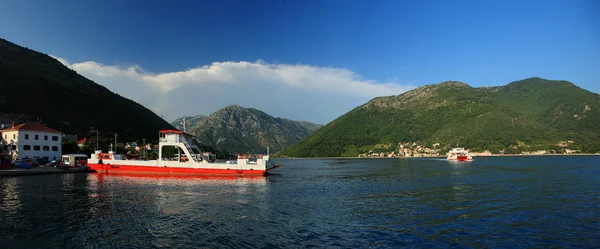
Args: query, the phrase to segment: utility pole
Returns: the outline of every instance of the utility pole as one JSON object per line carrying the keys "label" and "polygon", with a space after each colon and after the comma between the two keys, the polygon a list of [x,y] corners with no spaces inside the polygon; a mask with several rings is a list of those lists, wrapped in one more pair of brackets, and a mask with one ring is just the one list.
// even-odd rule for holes
{"label": "utility pole", "polygon": [[117,149],[118,145],[117,140],[117,134],[115,134],[115,153],[113,154],[118,154],[118,150]]}
{"label": "utility pole", "polygon": [[99,131],[97,128],[96,132],[97,130],[97,141],[96,152],[98,150],[99,146]]}
{"label": "utility pole", "polygon": [[142,156],[145,160],[146,159],[146,155],[145,157],[146,151],[146,146],[145,139],[143,139],[143,147]]}

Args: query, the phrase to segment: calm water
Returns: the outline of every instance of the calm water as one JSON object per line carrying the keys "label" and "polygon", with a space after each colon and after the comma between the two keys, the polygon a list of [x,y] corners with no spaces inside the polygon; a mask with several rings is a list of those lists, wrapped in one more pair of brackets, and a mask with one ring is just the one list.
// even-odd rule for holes
{"label": "calm water", "polygon": [[396,247],[437,248],[478,248],[549,247],[600,248],[600,157],[557,157],[509,157],[477,158],[472,162],[453,163],[434,159],[384,159],[278,160],[286,165],[265,178],[161,178],[83,174],[54,175],[0,178],[0,248],[97,247],[145,248],[149,247],[188,248],[281,248],[332,247],[353,248]]}

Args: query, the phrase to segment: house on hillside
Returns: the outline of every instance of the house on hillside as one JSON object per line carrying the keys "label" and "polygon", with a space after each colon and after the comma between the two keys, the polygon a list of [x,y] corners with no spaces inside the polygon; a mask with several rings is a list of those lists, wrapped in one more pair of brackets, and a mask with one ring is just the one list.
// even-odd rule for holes
{"label": "house on hillside", "polygon": [[41,124],[33,123],[25,123],[16,126],[12,125],[12,127],[0,130],[3,140],[2,146],[14,159],[19,158],[32,158],[37,157],[52,160],[60,159],[62,154],[62,132]]}
{"label": "house on hillside", "polygon": [[77,142],[78,147],[81,148],[85,145],[84,144],[89,140],[86,138],[84,138],[78,141]]}

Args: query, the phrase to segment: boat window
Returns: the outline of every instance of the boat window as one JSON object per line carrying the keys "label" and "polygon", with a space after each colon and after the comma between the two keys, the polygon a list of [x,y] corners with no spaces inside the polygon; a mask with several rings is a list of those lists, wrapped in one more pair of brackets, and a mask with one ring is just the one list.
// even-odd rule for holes
{"label": "boat window", "polygon": [[65,163],[69,163],[70,162],[70,158],[68,157],[63,157],[63,162]]}

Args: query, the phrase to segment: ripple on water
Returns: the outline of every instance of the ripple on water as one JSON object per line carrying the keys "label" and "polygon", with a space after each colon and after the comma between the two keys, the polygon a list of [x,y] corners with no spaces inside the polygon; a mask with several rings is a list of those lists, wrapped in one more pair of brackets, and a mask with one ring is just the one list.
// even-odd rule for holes
{"label": "ripple on water", "polygon": [[379,160],[330,159],[324,160],[281,160],[286,166],[277,170],[278,174],[262,178],[162,178],[84,174],[38,176],[0,179],[0,244],[13,248],[65,247],[182,248],[377,248],[440,248],[535,247],[600,248],[599,185],[596,177],[600,174],[600,157],[526,158],[480,158],[467,164],[451,164],[442,160],[397,159]]}

